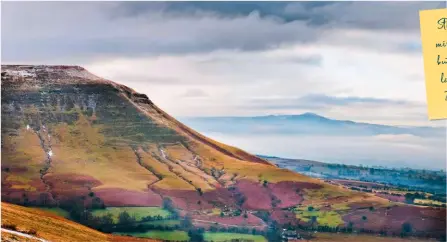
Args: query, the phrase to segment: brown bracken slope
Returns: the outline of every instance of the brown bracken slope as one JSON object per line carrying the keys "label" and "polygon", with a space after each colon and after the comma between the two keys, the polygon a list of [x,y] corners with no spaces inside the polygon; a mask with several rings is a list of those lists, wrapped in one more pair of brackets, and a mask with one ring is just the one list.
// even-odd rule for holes
{"label": "brown bracken slope", "polygon": [[[102,233],[53,214],[35,209],[1,202],[2,227],[11,230],[11,227],[15,227],[15,231],[31,235],[37,238],[49,241],[67,242],[78,241],[116,242],[120,241],[133,242],[155,241],[157,240],[145,239],[141,239],[124,236],[116,236]],[[6,232],[2,232],[2,241],[6,241],[5,237],[13,241],[14,241],[12,237],[20,238],[18,241],[24,241],[26,237],[14,236]],[[39,241],[37,240],[29,240],[32,241]]]}

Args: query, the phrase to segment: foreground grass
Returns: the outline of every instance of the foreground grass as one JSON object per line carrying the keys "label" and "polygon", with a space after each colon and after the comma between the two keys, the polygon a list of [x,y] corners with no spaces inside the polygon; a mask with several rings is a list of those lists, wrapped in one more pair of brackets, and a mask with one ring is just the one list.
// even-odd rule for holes
{"label": "foreground grass", "polygon": [[243,240],[247,240],[255,242],[267,242],[266,238],[260,235],[243,234],[235,233],[219,233],[221,232],[214,233],[210,232],[206,232],[205,234],[204,232],[204,237],[205,241],[221,242],[228,241],[237,240],[235,239]]}
{"label": "foreground grass", "polygon": [[126,211],[130,216],[134,216],[137,221],[141,221],[142,218],[148,216],[153,216],[151,217],[160,216],[163,218],[168,218],[171,214],[170,212],[159,207],[109,207],[105,209],[97,209],[93,210],[93,216],[103,216],[108,214],[112,214],[114,222],[117,224],[120,213]]}
{"label": "foreground grass", "polygon": [[165,241],[188,241],[189,239],[187,232],[183,231],[164,231],[152,230],[147,232],[141,233],[115,233],[117,234],[134,236],[135,237],[146,238],[157,239]]}
{"label": "foreground grass", "polygon": [[[30,208],[1,202],[1,220],[2,226],[8,225],[11,226],[15,226],[17,231],[28,233],[31,231],[37,232],[35,236],[49,241],[68,242],[77,241],[114,242],[123,241],[127,242],[146,241],[141,239],[117,236],[102,233],[82,225],[44,211],[34,208]],[[14,241],[28,241],[20,237],[18,240],[11,240]],[[8,241],[6,236],[1,241]],[[15,236],[9,235],[10,238]],[[2,233],[3,238],[4,233]]]}

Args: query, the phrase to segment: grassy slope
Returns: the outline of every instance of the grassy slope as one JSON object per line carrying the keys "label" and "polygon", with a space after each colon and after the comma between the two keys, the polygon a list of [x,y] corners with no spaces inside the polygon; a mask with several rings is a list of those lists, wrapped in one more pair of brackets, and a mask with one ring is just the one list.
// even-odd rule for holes
{"label": "grassy slope", "polygon": [[[10,128],[4,134],[6,145],[2,154],[3,166],[26,168],[26,173],[6,172],[2,173],[11,186],[11,191],[43,190],[41,183],[39,188],[35,181],[41,182],[39,171],[46,154],[40,146],[36,130],[40,128],[41,137],[51,136],[51,140],[44,140],[52,146],[53,155],[51,165],[43,179],[52,181],[55,185],[54,190],[64,192],[76,189],[85,193],[85,186],[94,191],[104,188],[116,188],[142,192],[147,191],[148,187],[163,189],[185,190],[194,191],[200,188],[203,192],[210,191],[222,185],[226,186],[240,179],[246,179],[256,182],[265,180],[271,183],[286,181],[308,182],[321,184],[324,188],[317,191],[306,191],[306,203],[319,203],[331,197],[345,197],[344,201],[362,196],[355,192],[329,185],[317,180],[285,169],[281,169],[236,148],[224,145],[201,135],[177,121],[150,102],[142,102],[135,99],[136,92],[118,84],[106,85],[102,84],[98,86],[83,86],[75,90],[71,87],[65,87],[59,92],[50,94],[41,90],[28,92],[8,93],[2,97],[2,102],[13,100],[28,112],[22,118],[21,113],[2,113]],[[88,112],[83,105],[97,95],[95,112]],[[380,203],[387,204],[386,199],[374,198]],[[73,100],[72,107],[67,109],[67,100]],[[221,172],[219,177],[214,177],[213,170]],[[44,124],[47,128],[47,132],[41,131]],[[16,126],[20,127],[17,133],[13,130]],[[31,130],[26,129],[27,124],[31,124]],[[84,182],[75,179],[81,176]],[[33,149],[27,149],[30,144]]]}
{"label": "grassy slope", "polygon": [[[101,94],[103,99],[113,97],[110,105],[103,104],[102,110],[92,114],[85,113],[81,107],[76,104],[70,111],[61,111],[56,106],[48,111],[48,103],[43,107],[35,107],[29,104],[23,105],[25,109],[29,109],[28,120],[18,123],[21,127],[17,135],[5,135],[7,142],[4,155],[5,165],[25,167],[37,166],[34,170],[28,169],[28,174],[22,174],[17,175],[25,182],[16,184],[12,188],[35,189],[27,180],[39,178],[39,171],[45,158],[45,154],[40,146],[35,123],[30,130],[25,129],[27,123],[34,120],[39,120],[37,126],[41,128],[44,124],[49,128],[47,132],[39,131],[42,138],[51,135],[51,146],[54,154],[51,166],[45,178],[50,178],[54,175],[60,175],[76,173],[90,177],[102,183],[94,189],[105,188],[119,188],[138,191],[147,191],[147,185],[157,182],[154,186],[165,189],[194,190],[199,187],[204,191],[213,190],[215,185],[219,183],[207,171],[214,169],[225,169],[225,174],[221,178],[221,182],[228,182],[233,175],[237,174],[237,178],[249,179],[254,181],[265,180],[270,182],[287,181],[302,181],[319,182],[314,179],[275,167],[268,163],[253,162],[241,160],[241,156],[247,158],[248,154],[234,148],[225,151],[226,146],[219,144],[216,150],[217,143],[197,134],[192,135],[193,131],[185,132],[186,128],[164,113],[161,117],[154,114],[161,112],[157,107],[145,104],[143,116],[139,116],[137,109],[130,104],[125,105],[128,119],[119,115],[121,109],[118,105],[123,99],[105,88],[105,93]],[[67,112],[76,117],[70,122],[56,122],[48,117],[41,117],[48,112],[55,116],[68,116]],[[146,167],[139,165],[132,146],[139,146],[138,151]],[[128,130],[126,134],[118,133],[124,123],[136,127]],[[162,132],[163,125],[172,128],[180,137],[165,130],[158,136],[150,136]],[[145,116],[149,118],[142,122],[152,123],[149,130],[143,127],[140,120]],[[36,100],[47,99],[48,94],[34,93]],[[163,147],[169,158],[165,159],[161,153],[159,146]],[[199,167],[195,165],[194,157],[199,157],[202,163]],[[7,180],[17,179],[15,174],[7,173]],[[164,179],[159,183],[155,173],[161,175]],[[31,150],[26,150],[28,142],[33,142]],[[72,95],[69,91],[60,97]],[[135,141],[136,137],[140,137],[141,141]],[[85,92],[91,92],[87,87]],[[185,165],[180,159],[190,165]],[[134,103],[138,107],[143,105]],[[147,147],[143,151],[140,147]],[[182,143],[189,145],[186,148]],[[252,160],[254,156],[246,160]]]}
{"label": "grassy slope", "polygon": [[47,212],[41,211],[37,209],[29,208],[2,202],[1,204],[2,226],[7,225],[16,225],[18,231],[28,231],[33,230],[37,231],[37,237],[52,241],[95,241],[99,242],[104,241],[154,241],[152,240],[135,239],[126,237],[107,235],[79,224],[73,222],[66,219]]}

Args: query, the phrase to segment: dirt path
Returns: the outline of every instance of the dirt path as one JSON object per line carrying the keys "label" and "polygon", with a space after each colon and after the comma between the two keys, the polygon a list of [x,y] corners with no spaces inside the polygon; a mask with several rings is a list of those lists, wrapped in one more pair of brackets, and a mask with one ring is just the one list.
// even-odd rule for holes
{"label": "dirt path", "polygon": [[49,241],[33,236],[28,234],[16,231],[6,229],[2,228],[1,227],[1,231],[7,233],[23,237],[27,238],[32,239],[43,242],[49,242]]}

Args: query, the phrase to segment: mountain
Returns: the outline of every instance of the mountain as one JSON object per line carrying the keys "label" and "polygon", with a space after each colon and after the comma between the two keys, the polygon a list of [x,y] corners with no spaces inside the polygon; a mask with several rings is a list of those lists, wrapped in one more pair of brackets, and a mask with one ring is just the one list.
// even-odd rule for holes
{"label": "mountain", "polygon": [[[415,235],[438,237],[445,236],[445,210],[397,204],[370,194],[353,191],[278,167],[263,159],[241,150],[210,139],[184,125],[160,109],[144,94],[140,94],[127,87],[93,75],[80,66],[2,66],[2,117],[2,165],[2,201],[22,205],[61,209],[68,212],[70,219],[104,231],[121,233],[124,227],[133,230],[154,229],[153,220],[183,222],[173,227],[188,230],[192,225],[211,230],[216,227],[222,231],[232,231],[263,233],[274,220],[280,225],[292,224],[306,227],[315,226],[351,229],[397,234],[401,232],[404,223],[411,223],[411,233]],[[308,119],[321,119],[312,115],[306,115]],[[133,216],[126,216],[121,211],[129,211]],[[183,236],[193,238],[194,232]]]}
{"label": "mountain", "polygon": [[424,137],[444,136],[445,132],[444,128],[430,127],[407,127],[383,125],[357,122],[346,120],[341,120],[331,119],[312,113],[305,113],[298,115],[276,115],[245,117],[186,117],[180,119],[186,124],[197,128],[202,132],[241,133],[254,134],[279,134],[302,135],[322,135],[365,136],[387,134],[397,135],[402,134],[407,134]]}

